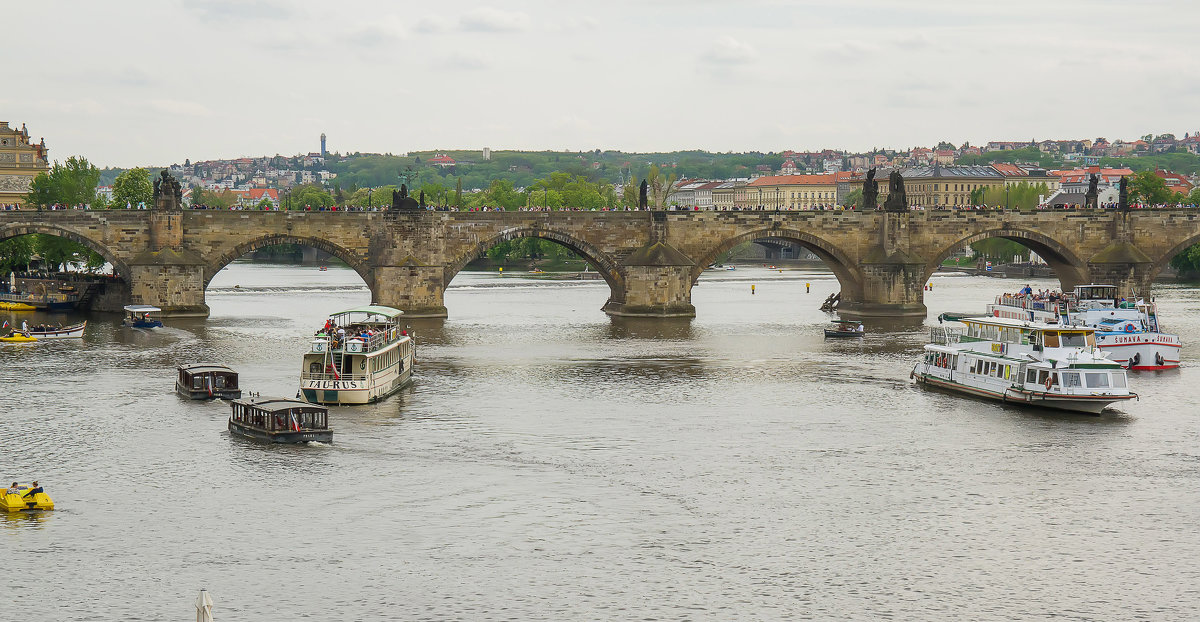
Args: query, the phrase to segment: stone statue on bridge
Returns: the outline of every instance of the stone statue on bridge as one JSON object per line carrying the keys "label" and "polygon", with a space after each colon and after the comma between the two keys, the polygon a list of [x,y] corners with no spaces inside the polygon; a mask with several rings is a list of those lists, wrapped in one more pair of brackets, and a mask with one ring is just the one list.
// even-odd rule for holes
{"label": "stone statue on bridge", "polygon": [[890,173],[889,180],[889,193],[884,206],[884,211],[895,212],[907,212],[908,208],[903,178],[901,174],[898,170],[894,170]]}
{"label": "stone statue on bridge", "polygon": [[638,204],[639,211],[648,209],[648,180],[643,179],[640,185]]}
{"label": "stone statue on bridge", "polygon": [[416,211],[420,207],[415,200],[409,197],[406,184],[401,184],[400,190],[392,192],[392,202],[391,209],[399,211]]}
{"label": "stone statue on bridge", "polygon": [[1130,208],[1128,194],[1128,177],[1122,176],[1119,182],[1119,198],[1118,209],[1121,211],[1128,211]]}
{"label": "stone statue on bridge", "polygon": [[160,173],[160,177],[153,182],[153,204],[155,209],[172,210],[181,210],[183,206],[181,184],[164,168]]}
{"label": "stone statue on bridge", "polygon": [[862,192],[862,211],[878,209],[877,199],[878,195],[878,181],[875,180],[876,168],[871,168],[867,173]]}
{"label": "stone statue on bridge", "polygon": [[1098,187],[1099,179],[1097,175],[1094,173],[1090,176],[1088,189],[1085,194],[1085,208],[1094,209],[1098,207]]}

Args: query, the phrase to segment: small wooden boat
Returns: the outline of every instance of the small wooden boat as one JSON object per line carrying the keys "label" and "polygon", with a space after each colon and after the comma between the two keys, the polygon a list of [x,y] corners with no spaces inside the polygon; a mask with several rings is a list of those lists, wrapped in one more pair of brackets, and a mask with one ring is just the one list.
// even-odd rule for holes
{"label": "small wooden boat", "polygon": [[328,443],[332,442],[333,430],[328,427],[328,408],[289,398],[256,396],[245,399],[236,399],[231,402],[231,413],[228,425],[230,433],[261,442],[295,444],[313,441]]}
{"label": "small wooden boat", "polygon": [[862,322],[846,320],[840,320],[835,322],[833,328],[824,328],[824,334],[826,338],[858,338],[864,335]]}
{"label": "small wooden boat", "polygon": [[125,326],[136,328],[154,328],[163,326],[162,322],[155,318],[151,317],[151,313],[156,313],[161,312],[160,308],[148,305],[126,305],[124,308],[126,315],[123,322]]}
{"label": "small wooden boat", "polygon": [[233,399],[240,398],[242,393],[239,387],[237,372],[224,365],[218,364],[191,364],[179,366],[176,385],[176,392],[190,399]]}
{"label": "small wooden boat", "polygon": [[24,335],[18,332],[13,332],[5,336],[0,336],[0,342],[9,343],[31,343],[39,340],[35,337]]}
{"label": "small wooden boat", "polygon": [[8,488],[0,488],[0,504],[0,512],[14,513],[25,511],[54,510],[54,501],[43,491],[40,486],[32,488],[25,486],[18,486],[18,492],[14,494],[8,494]]}
{"label": "small wooden boat", "polygon": [[29,334],[41,340],[54,339],[59,339],[82,338],[86,325],[86,321],[77,324],[65,327],[57,327],[46,325],[37,326],[30,329]]}

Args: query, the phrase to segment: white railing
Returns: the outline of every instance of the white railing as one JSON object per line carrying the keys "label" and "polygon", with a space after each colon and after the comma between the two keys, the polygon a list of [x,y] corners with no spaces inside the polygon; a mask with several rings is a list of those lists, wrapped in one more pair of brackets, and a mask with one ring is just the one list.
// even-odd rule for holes
{"label": "white railing", "polygon": [[934,344],[947,345],[952,345],[960,342],[962,335],[962,330],[950,327],[931,327],[930,342]]}
{"label": "white railing", "polygon": [[346,374],[320,373],[306,372],[302,372],[301,377],[302,380],[324,381],[367,381],[368,375]]}

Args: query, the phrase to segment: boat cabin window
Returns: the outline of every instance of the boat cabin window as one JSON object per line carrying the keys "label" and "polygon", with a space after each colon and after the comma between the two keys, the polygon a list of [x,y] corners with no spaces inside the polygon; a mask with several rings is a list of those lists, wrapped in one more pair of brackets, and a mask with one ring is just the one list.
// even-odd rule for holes
{"label": "boat cabin window", "polygon": [[1114,388],[1126,388],[1126,376],[1124,372],[1115,372],[1111,374],[1112,386]]}
{"label": "boat cabin window", "polygon": [[1088,343],[1086,336],[1087,333],[1080,331],[1064,331],[1060,333],[1060,339],[1062,347],[1086,347]]}
{"label": "boat cabin window", "polygon": [[1082,386],[1080,380],[1080,374],[1077,372],[1063,372],[1061,375],[1064,388],[1077,388]]}
{"label": "boat cabin window", "polygon": [[1045,331],[1043,334],[1043,342],[1046,347],[1059,347],[1059,333],[1056,331]]}
{"label": "boat cabin window", "polygon": [[1093,373],[1089,372],[1084,374],[1088,388],[1109,388],[1109,375],[1106,373]]}
{"label": "boat cabin window", "polygon": [[1033,383],[1037,382],[1037,370],[1033,369],[1029,369],[1027,372],[1026,381],[1028,383]]}

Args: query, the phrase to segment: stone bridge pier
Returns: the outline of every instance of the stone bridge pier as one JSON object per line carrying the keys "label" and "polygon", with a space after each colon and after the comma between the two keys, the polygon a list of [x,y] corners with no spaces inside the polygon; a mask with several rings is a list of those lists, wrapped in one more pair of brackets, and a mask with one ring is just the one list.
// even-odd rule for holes
{"label": "stone bridge pier", "polygon": [[926,314],[924,285],[945,259],[973,242],[991,238],[1012,239],[1036,251],[1054,269],[1065,289],[1087,282],[1116,284],[1127,297],[1148,295],[1154,278],[1177,253],[1200,241],[1198,210],[955,211],[637,212],[311,212],[151,210],[0,212],[0,240],[32,233],[56,235],[84,244],[106,258],[125,285],[115,290],[128,302],[161,306],[166,315],[207,315],[205,291],[214,276],[232,261],[264,246],[287,243],[320,249],[342,260],[364,280],[375,302],[403,309],[413,317],[446,317],[445,290],[466,265],[496,245],[523,238],[535,238],[562,245],[587,261],[609,287],[603,310],[610,315],[655,318],[696,316],[690,293],[706,267],[739,244],[757,241],[798,245],[819,257],[839,281],[842,299],[841,313],[848,317],[922,317]]}

